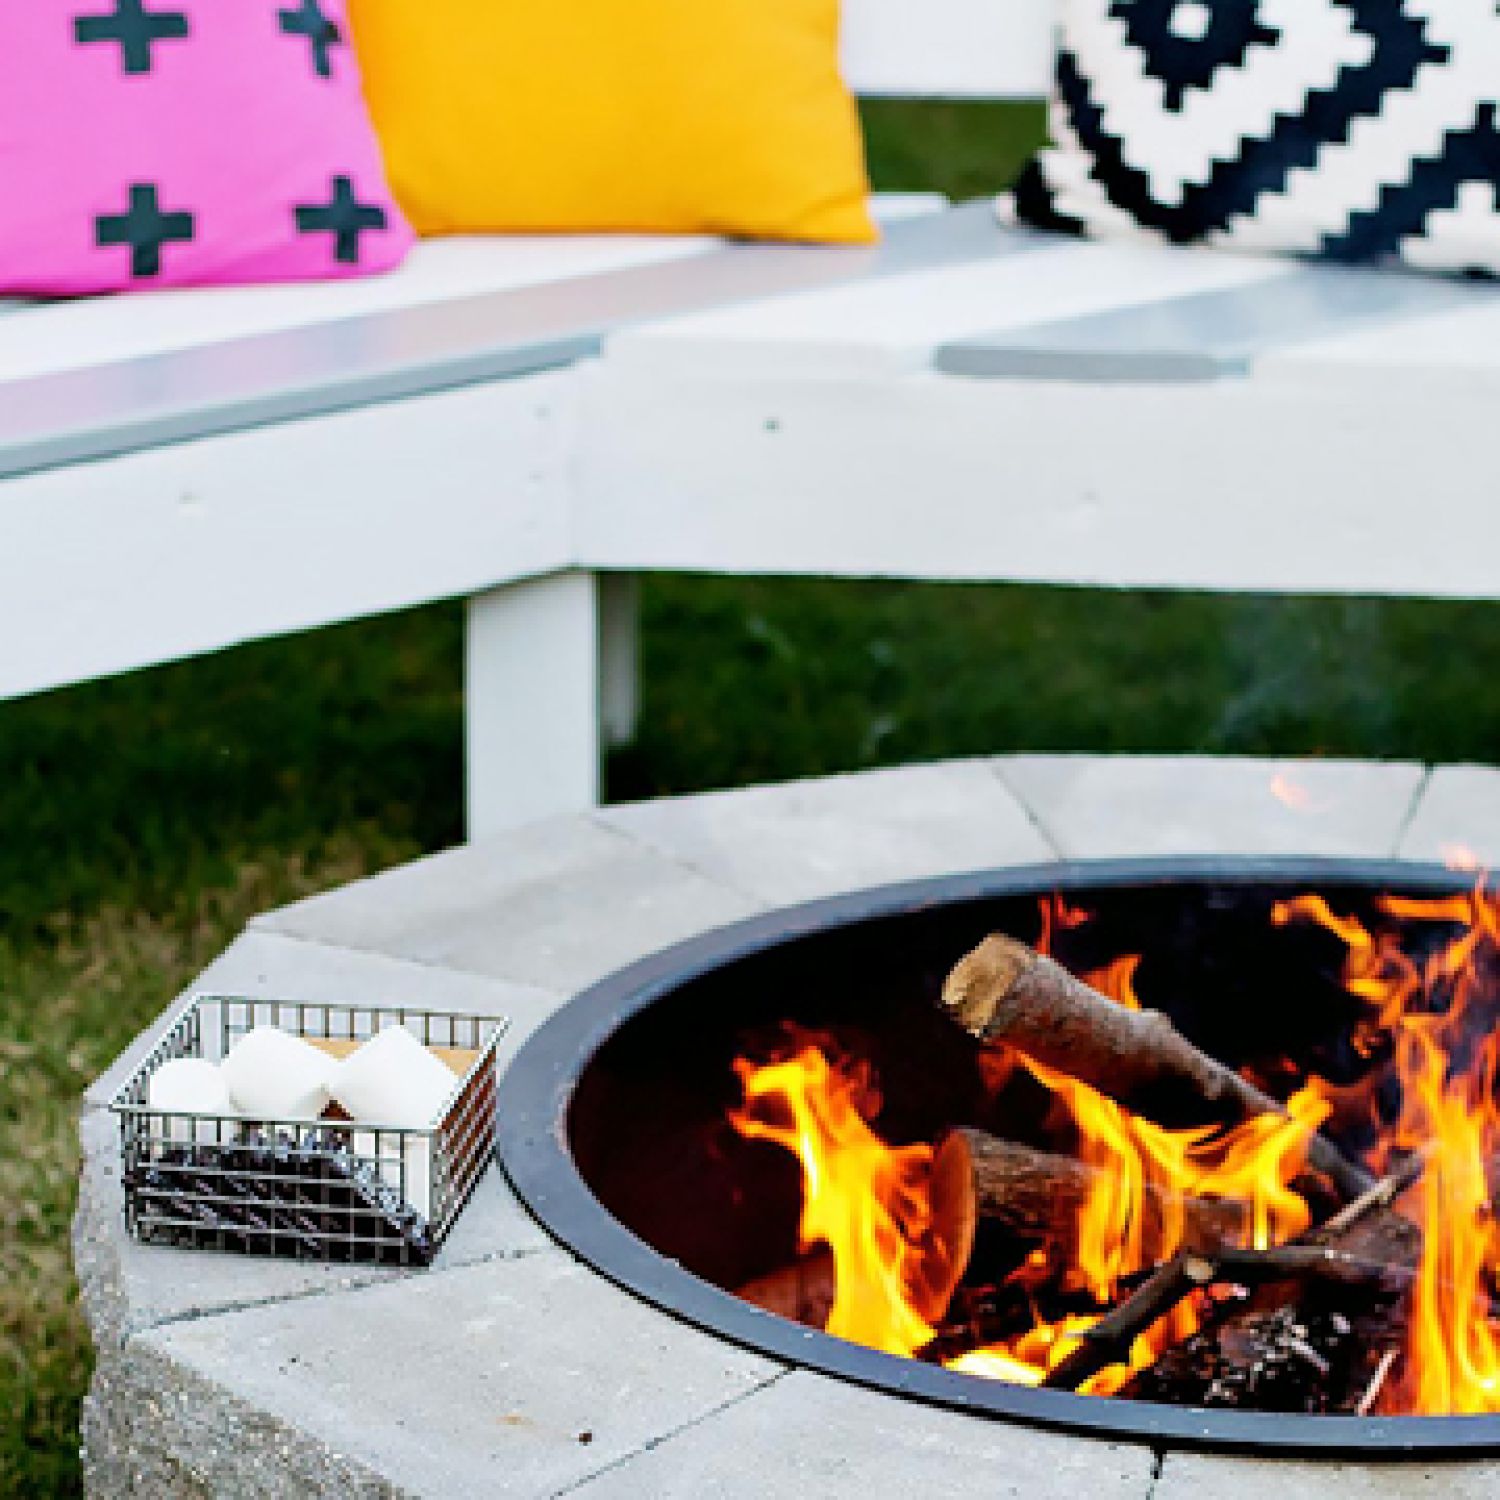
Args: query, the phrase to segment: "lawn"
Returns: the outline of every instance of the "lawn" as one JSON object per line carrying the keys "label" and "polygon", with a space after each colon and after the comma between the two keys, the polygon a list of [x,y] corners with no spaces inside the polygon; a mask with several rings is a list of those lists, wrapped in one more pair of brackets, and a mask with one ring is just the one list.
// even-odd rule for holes
{"label": "lawn", "polygon": [[[79,1090],[256,911],[448,844],[460,837],[461,611],[443,605],[0,706],[0,1348],[0,1494],[76,1491],[76,1422],[90,1358],[69,1275],[67,1241],[75,1169],[73,1120]],[[612,797],[647,795],[950,755],[1052,749],[1262,752],[1491,760],[1500,741],[1500,692],[1476,668],[1500,650],[1500,612],[1488,606],[1236,599],[1015,588],[656,578],[644,588],[644,716],[640,739],[610,764]],[[873,164],[880,182],[974,194],[1005,180],[1040,126],[1035,112],[884,105],[868,112]]]}

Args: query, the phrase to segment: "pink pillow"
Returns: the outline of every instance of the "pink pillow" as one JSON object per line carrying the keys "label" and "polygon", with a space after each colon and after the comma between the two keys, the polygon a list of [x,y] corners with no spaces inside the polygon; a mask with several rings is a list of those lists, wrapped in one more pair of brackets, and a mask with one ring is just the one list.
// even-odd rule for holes
{"label": "pink pillow", "polygon": [[0,48],[0,293],[67,295],[126,289],[357,276],[388,269],[402,261],[413,234],[391,197],[349,41],[345,0],[18,0],[6,8]]}

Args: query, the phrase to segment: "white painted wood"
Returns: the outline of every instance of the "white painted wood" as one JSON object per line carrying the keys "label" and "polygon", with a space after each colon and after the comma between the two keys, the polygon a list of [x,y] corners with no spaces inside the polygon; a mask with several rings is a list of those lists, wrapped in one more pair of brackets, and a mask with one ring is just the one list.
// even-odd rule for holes
{"label": "white painted wood", "polygon": [[1466,387],[1483,380],[1493,393],[1500,384],[1500,302],[1488,287],[1474,287],[1466,305],[1445,313],[1369,327],[1337,337],[1296,344],[1262,357],[1257,370],[1262,377],[1341,381],[1351,390],[1365,384],[1384,386],[1395,380],[1406,382],[1416,400],[1442,401],[1444,387],[1455,383]]}
{"label": "white painted wood", "polygon": [[570,373],[557,373],[237,434],[14,480],[0,487],[0,699],[183,657],[244,641],[488,589],[500,582],[566,566],[571,551],[563,474]]}
{"label": "white painted wood", "polygon": [[941,212],[951,205],[951,200],[944,194],[926,191],[886,192],[873,194],[868,201],[872,215],[880,226],[889,226]]}
{"label": "white painted wood", "polygon": [[867,95],[994,98],[1037,97],[1047,94],[1052,80],[1054,0],[844,0],[843,57],[845,75],[856,92]]}
{"label": "white painted wood", "polygon": [[919,373],[893,379],[613,379],[607,366],[587,374],[575,514],[581,563],[593,567],[828,576],[1037,581],[1086,585],[1500,598],[1500,511],[1492,494],[1493,393],[1453,390],[1440,402],[1414,401],[1405,390],[1349,390],[1335,383],[1248,380],[1160,387],[966,381]]}
{"label": "white painted wood", "polygon": [[286,329],[340,321],[371,312],[424,305],[692,257],[713,249],[717,241],[700,237],[588,236],[489,236],[431,240],[418,245],[405,265],[389,275],[345,282],[137,293],[125,296],[30,305],[6,316],[0,346],[0,381],[109,363]]}
{"label": "white painted wood", "polygon": [[599,706],[600,623],[597,582],[593,575],[574,571],[529,580],[483,594],[469,602],[466,664],[468,836],[473,839],[557,814],[576,812],[598,804],[600,788],[600,729]]}
{"label": "white painted wood", "polygon": [[[420,242],[404,265],[388,275],[358,280],[255,287],[174,290],[50,303],[0,304],[5,321],[0,346],[0,382],[101,365],[287,330],[353,320],[372,313],[425,306],[498,292],[518,290],[707,255],[723,242],[703,236],[559,235],[456,237]],[[926,193],[875,194],[871,207],[880,222],[890,224],[935,213],[947,204],[942,195]]]}
{"label": "white painted wood", "polygon": [[600,608],[600,713],[605,744],[622,745],[634,740],[640,711],[639,620],[640,594],[638,578],[629,574],[599,574]]}
{"label": "white painted wood", "polygon": [[618,332],[605,345],[608,366],[630,382],[688,373],[700,378],[726,375],[735,378],[783,373],[790,378],[897,373],[927,366],[937,345],[970,335],[1035,324],[1215,290],[1274,281],[1293,274],[1288,262],[1131,244],[1087,244],[1023,235],[999,236],[997,254],[990,259],[776,298],[708,313],[689,315]]}

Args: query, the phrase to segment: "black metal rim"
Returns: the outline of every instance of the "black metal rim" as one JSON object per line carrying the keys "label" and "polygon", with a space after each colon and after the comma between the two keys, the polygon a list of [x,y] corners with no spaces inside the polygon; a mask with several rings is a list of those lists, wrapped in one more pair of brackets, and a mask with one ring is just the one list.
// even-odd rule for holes
{"label": "black metal rim", "polygon": [[1174,858],[1068,862],[1007,868],[875,888],[766,913],[686,941],[607,977],[561,1008],[529,1039],[500,1082],[497,1138],[499,1160],[518,1194],[549,1233],[606,1278],[677,1319],[785,1363],[958,1411],[1102,1438],[1144,1441],[1155,1446],[1386,1460],[1500,1452],[1500,1417],[1324,1417],[1223,1411],[1094,1398],[1006,1385],[875,1352],[765,1313],[682,1269],[653,1250],[603,1208],[577,1170],[566,1137],[567,1111],[577,1082],[595,1054],[623,1024],[690,979],[755,953],[816,931],[956,902],[1052,891],[1164,884],[1344,883],[1443,892],[1464,888],[1465,878],[1439,866],[1390,861],[1297,858]]}

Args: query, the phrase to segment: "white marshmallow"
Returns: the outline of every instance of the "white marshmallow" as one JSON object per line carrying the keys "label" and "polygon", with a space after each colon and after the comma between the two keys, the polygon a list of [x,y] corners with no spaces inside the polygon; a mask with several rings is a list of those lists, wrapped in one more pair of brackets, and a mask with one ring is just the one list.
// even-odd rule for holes
{"label": "white marshmallow", "polygon": [[[167,1061],[151,1075],[148,1085],[148,1105],[151,1110],[169,1114],[231,1116],[236,1113],[227,1085],[218,1066],[204,1059],[180,1058]],[[200,1124],[174,1120],[164,1122],[165,1137],[179,1144],[195,1139],[207,1143],[213,1141],[217,1133],[216,1125],[205,1122]]]}
{"label": "white marshmallow", "polygon": [[319,1118],[330,1100],[329,1083],[337,1061],[303,1039],[271,1026],[258,1026],[239,1039],[225,1057],[220,1069],[238,1112],[254,1120],[298,1120]]}
{"label": "white marshmallow", "polygon": [[377,1034],[337,1066],[329,1083],[334,1097],[356,1122],[383,1125],[404,1129],[430,1129],[439,1123],[441,1110],[458,1085],[458,1078],[446,1065],[403,1026],[394,1024]]}

